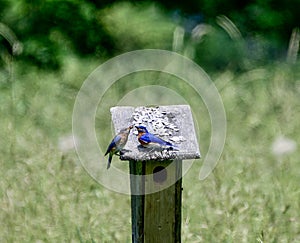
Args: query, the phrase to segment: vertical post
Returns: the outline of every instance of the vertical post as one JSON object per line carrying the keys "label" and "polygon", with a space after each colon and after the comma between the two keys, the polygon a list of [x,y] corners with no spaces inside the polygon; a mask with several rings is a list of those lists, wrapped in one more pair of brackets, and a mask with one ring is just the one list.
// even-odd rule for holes
{"label": "vertical post", "polygon": [[[182,181],[181,177],[182,169],[182,160],[176,160],[174,161],[169,160],[165,161],[130,161],[131,187],[132,194],[131,199],[132,223],[132,243],[154,243],[158,242],[171,243],[181,243],[181,199]],[[145,187],[154,189],[155,188],[158,192],[144,195]],[[171,181],[177,182],[166,188],[164,188],[166,184]],[[150,175],[145,181],[145,177],[134,177],[134,175]],[[137,193],[141,195],[133,195]]]}
{"label": "vertical post", "polygon": [[[155,151],[144,152],[140,150],[140,146],[136,136],[130,133],[126,148],[120,156],[121,160],[129,161],[130,175],[131,201],[132,225],[132,243],[155,243],[159,242],[168,243],[181,243],[181,216],[182,194],[182,161],[189,159],[195,159],[200,158],[200,153],[193,122],[192,114],[189,106],[185,105],[174,105],[176,106],[144,107],[115,107],[111,108],[112,116],[116,132],[132,124],[139,124],[138,120],[146,120],[148,126],[153,128],[155,119],[161,122],[162,118],[169,124],[163,127],[173,135],[169,139],[176,142],[178,146],[178,150],[163,151],[159,152]],[[150,194],[148,192],[155,192]]]}
{"label": "vertical post", "polygon": [[176,174],[175,193],[175,202],[176,200],[175,209],[175,220],[176,218],[175,225],[175,242],[177,243],[181,243],[181,226],[182,216],[181,212],[182,202],[182,189],[183,191],[182,184],[182,160],[177,160],[175,161],[176,165]]}
{"label": "vertical post", "polygon": [[139,161],[129,161],[130,173],[130,185],[132,194],[131,197],[131,206],[132,228],[132,243],[144,243],[144,182],[145,184],[144,179],[142,176],[138,177],[135,177],[135,175],[143,175],[145,174],[145,165],[143,162]]}

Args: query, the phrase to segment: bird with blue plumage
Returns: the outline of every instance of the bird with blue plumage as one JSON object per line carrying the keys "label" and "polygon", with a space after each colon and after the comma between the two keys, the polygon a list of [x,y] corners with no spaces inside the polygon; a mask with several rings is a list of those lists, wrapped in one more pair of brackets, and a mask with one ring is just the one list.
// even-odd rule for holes
{"label": "bird with blue plumage", "polygon": [[111,162],[114,154],[119,156],[121,151],[122,151],[126,144],[128,140],[128,137],[130,133],[130,131],[133,127],[134,126],[130,126],[120,130],[120,131],[113,139],[109,145],[105,154],[105,157],[108,153],[109,154],[107,168],[108,169],[110,168]]}
{"label": "bird with blue plumage", "polygon": [[136,128],[138,132],[138,140],[142,147],[147,148],[149,148],[155,150],[165,150],[163,149],[172,150],[178,150],[177,146],[176,146],[169,142],[149,132],[145,126],[136,126]]}

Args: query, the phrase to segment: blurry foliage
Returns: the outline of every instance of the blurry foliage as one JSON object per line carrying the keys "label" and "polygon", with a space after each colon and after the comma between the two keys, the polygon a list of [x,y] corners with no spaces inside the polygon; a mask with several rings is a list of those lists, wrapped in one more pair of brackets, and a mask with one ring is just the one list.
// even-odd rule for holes
{"label": "blurry foliage", "polygon": [[[59,141],[72,133],[72,109],[77,92],[84,79],[98,64],[98,62],[77,58],[67,58],[60,72],[46,72],[34,67],[27,68],[26,73],[18,62],[15,68],[14,92],[15,94],[14,111],[9,103],[10,90],[1,90],[0,101],[0,108],[2,116],[0,130],[1,137],[0,144],[0,178],[0,206],[2,210],[0,217],[0,242],[46,242],[50,239],[55,242],[130,242],[131,232],[130,197],[109,191],[92,180],[79,164],[78,158],[72,149],[63,152]],[[182,227],[182,242],[254,242],[263,231],[266,242],[299,242],[300,205],[299,200],[299,148],[295,153],[280,157],[274,156],[270,150],[271,142],[282,134],[294,140],[299,144],[300,132],[299,114],[300,74],[299,67],[287,65],[272,65],[239,74],[229,70],[215,74],[213,79],[219,91],[225,106],[227,119],[227,135],[225,147],[219,163],[211,175],[204,181],[199,181],[199,170],[203,164],[202,160],[196,161],[183,180]],[[102,100],[97,111],[96,122],[100,146],[106,147],[112,136],[109,119],[109,107],[118,104],[119,100],[133,88],[156,84],[170,88],[186,99],[193,108],[195,117],[199,122],[201,152],[205,156],[211,141],[210,116],[199,96],[188,86],[169,75],[156,72],[140,72],[123,78],[112,86]],[[123,168],[127,165],[116,158],[115,165]],[[15,143],[14,155],[9,153],[13,138]],[[13,128],[11,122],[14,115],[16,124]],[[152,93],[144,94],[141,102]],[[100,159],[99,163],[107,162]]]}
{"label": "blurry foliage", "polygon": [[176,24],[169,19],[156,5],[142,4],[135,6],[127,2],[118,3],[99,12],[98,16],[100,21],[103,25],[108,33],[114,40],[115,47],[119,50],[124,51],[128,51],[136,49],[149,48],[153,48],[170,49],[172,45],[172,39],[173,31]]}
{"label": "blurry foliage", "polygon": [[243,60],[245,57],[245,51],[243,46],[239,45],[239,41],[234,41],[229,37],[227,33],[218,28],[212,31],[204,37],[202,42],[195,45],[195,60],[200,66],[205,67],[207,71],[214,70],[223,69],[226,67],[234,67],[235,69],[239,69],[243,68]]}
{"label": "blurry foliage", "polygon": [[[146,48],[158,48],[172,50],[173,31],[177,25],[184,28],[184,40],[188,47],[192,42],[192,57],[205,68],[212,69],[218,69],[230,66],[236,69],[245,68],[244,62],[246,58],[255,64],[265,64],[268,60],[281,59],[286,53],[289,39],[293,28],[297,27],[300,21],[300,17],[297,11],[300,7],[300,1],[296,0],[286,1],[271,0],[267,1],[238,1],[234,0],[226,1],[217,0],[161,1],[148,2],[134,1],[104,1],[90,0],[80,1],[74,0],[60,1],[56,0],[48,1],[35,0],[31,1],[19,0],[8,1],[0,0],[0,13],[1,21],[12,29],[24,45],[24,52],[20,58],[28,63],[32,63],[40,67],[55,69],[61,67],[65,55],[72,53],[85,57],[90,56],[108,58],[117,54],[132,50]],[[216,22],[216,16],[224,15],[230,18],[241,32],[243,37],[243,44],[232,39],[228,35]],[[192,32],[195,27],[204,23],[212,26],[214,31],[208,35],[200,42],[195,43],[192,39]]]}
{"label": "blurry foliage", "polygon": [[89,55],[87,54],[100,55],[107,54],[111,50],[110,45],[111,41],[103,28],[96,19],[96,7],[87,1],[80,4],[76,1],[37,1],[28,2],[24,1],[13,1],[8,5],[6,14],[2,14],[3,21],[11,26],[24,44],[24,52],[23,57],[26,61],[31,62],[43,67],[54,68],[58,68],[61,64],[63,55],[70,52],[73,52],[80,55]]}
{"label": "blurry foliage", "polygon": [[[290,33],[299,22],[299,1],[223,1],[217,0],[163,1],[161,5],[110,1],[78,1],[0,0],[0,21],[12,31],[18,39],[12,42],[14,36],[8,30],[0,35],[0,107],[1,115],[0,135],[0,178],[0,236],[1,242],[111,242],[129,242],[131,237],[130,198],[110,191],[95,183],[81,167],[72,148],[63,149],[59,142],[72,136],[72,111],[76,95],[83,81],[99,64],[99,60],[84,57],[99,57],[100,61],[122,52],[142,48],[158,48],[173,49],[193,59],[207,70],[226,69],[219,72],[212,72],[211,76],[222,97],[226,111],[228,136],[220,162],[211,175],[204,181],[198,181],[202,161],[195,162],[183,181],[182,228],[182,242],[300,242],[299,225],[300,220],[299,187],[299,148],[292,154],[280,157],[273,155],[269,148],[278,136],[287,136],[299,144],[300,132],[299,114],[300,74],[299,65],[275,64],[256,67],[269,60],[274,61],[287,50]],[[142,72],[129,75],[112,85],[103,98],[96,115],[96,128],[100,146],[104,148],[111,139],[109,107],[115,105],[131,91],[149,85],[159,85],[170,88],[186,99],[195,112],[195,117],[199,122],[201,153],[205,155],[211,143],[210,117],[205,105],[191,87],[172,76],[155,72]],[[141,89],[134,101],[140,98],[141,103],[148,99],[158,103],[164,101],[166,95],[142,93],[145,89]],[[12,45],[20,40],[23,45],[23,53],[15,58]],[[298,52],[299,30],[295,30],[295,43],[294,54]],[[54,73],[40,68],[61,68]],[[232,23],[224,17],[215,19],[222,15],[228,16]],[[240,69],[251,69],[244,72],[234,72]]]}

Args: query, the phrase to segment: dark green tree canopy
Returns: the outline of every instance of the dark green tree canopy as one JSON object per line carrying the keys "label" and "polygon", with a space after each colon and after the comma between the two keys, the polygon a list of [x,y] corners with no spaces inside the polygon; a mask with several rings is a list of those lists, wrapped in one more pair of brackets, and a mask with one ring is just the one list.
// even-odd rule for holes
{"label": "dark green tree canopy", "polygon": [[[260,58],[280,58],[282,53],[286,51],[292,29],[299,26],[300,20],[299,10],[300,6],[300,1],[296,0],[284,1],[273,0],[263,1],[211,0],[165,1],[157,0],[153,2],[130,1],[90,0],[79,1],[75,0],[60,1],[56,0],[49,1],[35,0],[31,1],[19,0],[0,0],[0,15],[3,23],[11,28],[22,43],[25,49],[19,58],[42,67],[53,68],[59,68],[62,62],[61,57],[70,52],[83,56],[94,55],[92,56],[106,57],[137,48],[157,47],[171,49],[172,43],[156,45],[153,36],[147,42],[145,40],[154,27],[163,26],[156,34],[161,36],[166,35],[171,37],[164,42],[172,42],[170,29],[174,30],[177,24],[181,26],[186,30],[185,38],[189,38],[191,30],[198,24],[203,23],[216,25],[216,16],[225,15],[235,24],[246,40],[248,46],[253,49],[263,48],[264,52]],[[154,2],[159,9],[161,17],[148,18],[152,13],[150,9]],[[218,34],[216,42],[226,43],[226,39]],[[206,48],[214,48],[218,51],[218,44],[210,43]],[[129,29],[125,26],[134,23],[141,23],[139,27],[133,26]],[[226,62],[233,57],[229,53],[222,62]],[[6,46],[5,39],[1,38],[1,45]],[[213,61],[205,57],[206,62]],[[138,15],[143,11],[143,15]]]}

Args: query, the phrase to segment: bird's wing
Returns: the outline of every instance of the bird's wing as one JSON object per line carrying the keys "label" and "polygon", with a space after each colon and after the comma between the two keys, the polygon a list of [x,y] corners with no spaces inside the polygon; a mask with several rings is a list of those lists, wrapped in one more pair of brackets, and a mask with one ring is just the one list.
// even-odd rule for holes
{"label": "bird's wing", "polygon": [[118,135],[114,137],[114,138],[109,145],[105,154],[106,156],[113,148],[117,147],[119,142],[120,142],[121,138],[122,137]]}
{"label": "bird's wing", "polygon": [[147,144],[151,142],[151,141],[148,134],[144,134],[139,137],[140,142]]}
{"label": "bird's wing", "polygon": [[143,135],[140,138],[140,140],[146,144],[151,143],[157,143],[161,145],[167,145],[172,146],[172,144],[150,133],[147,133]]}
{"label": "bird's wing", "polygon": [[119,146],[124,143],[123,142],[122,140],[124,140],[122,135],[118,134],[116,137],[115,135],[114,142],[117,148],[121,148],[123,146]]}

